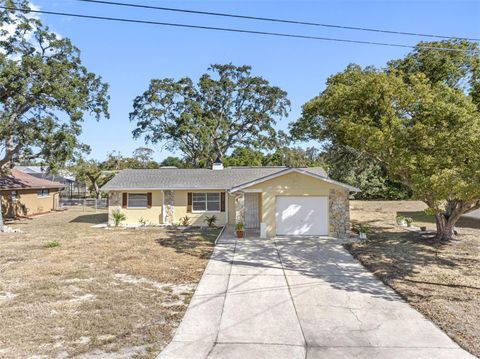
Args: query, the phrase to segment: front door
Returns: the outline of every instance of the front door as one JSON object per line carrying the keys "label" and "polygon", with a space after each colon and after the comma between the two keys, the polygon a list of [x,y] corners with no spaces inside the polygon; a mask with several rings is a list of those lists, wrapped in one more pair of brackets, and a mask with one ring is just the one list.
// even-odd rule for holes
{"label": "front door", "polygon": [[258,197],[259,193],[245,193],[245,229],[254,229],[259,228],[259,222]]}

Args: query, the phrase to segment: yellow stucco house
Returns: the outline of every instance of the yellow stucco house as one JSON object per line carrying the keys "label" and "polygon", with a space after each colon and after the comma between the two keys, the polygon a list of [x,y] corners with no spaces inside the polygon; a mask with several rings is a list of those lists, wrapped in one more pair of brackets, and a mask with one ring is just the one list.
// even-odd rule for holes
{"label": "yellow stucco house", "polygon": [[47,213],[59,209],[59,191],[64,188],[64,184],[32,176],[16,169],[11,169],[11,175],[0,177],[0,195],[2,203],[2,215],[8,218],[21,217],[26,217],[34,215]]}
{"label": "yellow stucco house", "polygon": [[185,169],[171,168],[149,169],[130,169],[121,171],[101,189],[109,194],[109,220],[111,224],[111,212],[117,209],[126,215],[125,225],[134,225],[144,222],[154,225],[173,225],[180,224],[183,218],[188,217],[189,225],[204,226],[206,216],[216,215],[218,225],[233,224],[242,222],[247,230],[258,230],[261,237],[271,237],[279,235],[328,235],[338,237],[344,237],[349,229],[349,193],[359,191],[352,186],[330,179],[322,168],[252,167],[223,167],[222,162],[216,162],[211,169]]}

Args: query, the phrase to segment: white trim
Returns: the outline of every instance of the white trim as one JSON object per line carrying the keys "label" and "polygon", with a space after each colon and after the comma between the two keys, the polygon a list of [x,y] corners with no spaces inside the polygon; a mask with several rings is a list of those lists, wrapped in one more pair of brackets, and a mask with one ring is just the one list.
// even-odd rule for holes
{"label": "white trim", "polygon": [[260,189],[246,189],[242,192],[247,193],[261,193],[264,191]]}
{"label": "white trim", "polygon": [[193,211],[193,208],[191,213],[198,214],[219,214],[223,212],[220,211],[213,211],[201,210]]}
{"label": "white trim", "polygon": [[[162,224],[166,224],[166,219],[165,202],[165,191],[163,190],[161,191],[162,195]],[[152,196],[153,198],[153,193]]]}
{"label": "white trim", "polygon": [[214,244],[216,245],[219,240],[223,234],[228,224],[227,222],[227,224],[223,226],[220,232],[215,240]]}
{"label": "white trim", "polygon": [[229,196],[228,191],[224,191],[225,201],[225,211],[226,221],[226,225],[228,225],[229,221],[229,209],[228,205],[229,201]]}
{"label": "white trim", "polygon": [[260,222],[260,238],[267,238],[267,228],[266,223],[262,222]]}
{"label": "white trim", "polygon": [[346,188],[350,191],[355,192],[360,192],[360,189],[325,177],[309,172],[306,170],[294,168],[290,168],[283,171],[278,172],[268,176],[263,177],[259,179],[245,183],[241,185],[234,187],[230,190],[230,193],[233,193],[248,187],[279,177],[293,172],[302,174],[330,183]]}

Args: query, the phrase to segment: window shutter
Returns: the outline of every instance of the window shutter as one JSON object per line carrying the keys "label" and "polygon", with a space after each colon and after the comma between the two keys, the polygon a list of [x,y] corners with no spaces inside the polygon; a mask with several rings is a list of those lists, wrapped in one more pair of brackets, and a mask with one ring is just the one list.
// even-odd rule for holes
{"label": "window shutter", "polygon": [[128,193],[122,193],[122,208],[127,208],[128,198]]}
{"label": "window shutter", "polygon": [[150,192],[148,193],[147,194],[147,208],[151,208],[152,206],[152,193]]}
{"label": "window shutter", "polygon": [[220,205],[221,212],[225,212],[225,192],[221,192],[221,196]]}
{"label": "window shutter", "polygon": [[192,213],[192,193],[190,192],[188,192],[187,197],[187,213]]}

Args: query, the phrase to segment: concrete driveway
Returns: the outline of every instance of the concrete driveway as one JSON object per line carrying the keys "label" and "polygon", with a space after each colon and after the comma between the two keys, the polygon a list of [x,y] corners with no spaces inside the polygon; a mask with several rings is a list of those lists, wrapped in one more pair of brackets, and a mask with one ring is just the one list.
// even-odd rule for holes
{"label": "concrete driveway", "polygon": [[236,241],[232,232],[226,231],[219,242],[193,297],[185,316],[172,341],[158,358],[289,358],[474,358],[455,343],[442,331],[407,304],[389,288],[377,279],[346,252],[338,240],[313,238],[277,238],[271,241],[255,238]]}

